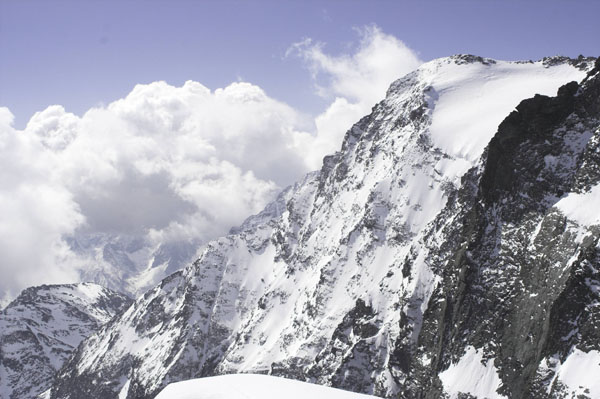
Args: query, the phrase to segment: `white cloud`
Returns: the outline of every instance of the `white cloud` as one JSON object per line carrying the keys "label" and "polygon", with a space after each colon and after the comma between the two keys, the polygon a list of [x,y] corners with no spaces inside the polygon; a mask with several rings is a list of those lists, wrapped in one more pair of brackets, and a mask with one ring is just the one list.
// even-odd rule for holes
{"label": "white cloud", "polygon": [[0,301],[12,297],[25,287],[36,284],[76,281],[78,277],[75,267],[78,261],[63,240],[63,236],[73,231],[84,221],[70,191],[60,183],[54,167],[56,160],[53,154],[46,151],[41,143],[34,135],[12,129],[12,114],[5,108],[0,108],[0,252],[2,256],[0,263]]}
{"label": "white cloud", "polygon": [[26,129],[31,133],[36,134],[39,138],[43,145],[55,150],[65,149],[74,139],[77,133],[79,120],[74,114],[67,113],[62,106],[58,105],[47,107],[44,111],[38,112],[31,118]]}
{"label": "white cloud", "polygon": [[317,145],[309,161],[312,167],[318,167],[323,156],[338,149],[344,134],[352,124],[368,113],[374,105],[385,97],[386,90],[392,82],[417,68],[422,63],[416,53],[395,37],[384,33],[377,26],[369,26],[357,30],[362,38],[354,54],[329,55],[324,52],[325,44],[308,39],[295,44],[288,50],[287,55],[299,55],[307,64],[313,76],[317,93],[321,96],[333,99],[333,102],[325,112],[317,117]]}
{"label": "white cloud", "polygon": [[2,123],[0,141],[2,179],[0,185],[0,209],[2,213],[0,232],[1,268],[0,292],[12,296],[27,285],[61,281],[75,281],[82,264],[98,260],[70,252],[64,237],[99,233],[140,237],[149,245],[185,239],[200,242],[222,235],[249,215],[260,211],[282,186],[291,182],[307,171],[301,154],[292,147],[293,126],[300,124],[299,114],[288,106],[270,98],[258,87],[245,83],[236,83],[212,92],[198,83],[188,82],[180,88],[161,82],[137,86],[128,96],[105,107],[92,109],[80,118],[55,105],[35,114],[23,132],[12,129],[12,115],[4,108],[0,114]]}
{"label": "white cloud", "polygon": [[129,95],[106,106],[91,109],[81,117],[68,113],[62,106],[52,106],[34,115],[23,132],[12,128],[12,113],[0,107],[0,247],[3,257],[0,261],[0,298],[13,296],[28,285],[77,280],[80,271],[99,259],[72,251],[66,240],[74,236],[101,234],[139,238],[147,245],[181,241],[202,242],[222,234],[249,215],[260,211],[278,190],[300,178],[306,172],[319,167],[323,156],[338,149],[344,132],[384,96],[387,86],[394,80],[417,66],[420,60],[403,43],[372,26],[361,30],[361,40],[354,54],[332,56],[325,53],[323,45],[308,41],[294,45],[291,51],[303,58],[314,74],[320,94],[331,98],[331,105],[312,121],[293,108],[268,96],[257,86],[239,81],[213,91],[196,82],[189,81],[179,88],[160,82],[136,86]]}

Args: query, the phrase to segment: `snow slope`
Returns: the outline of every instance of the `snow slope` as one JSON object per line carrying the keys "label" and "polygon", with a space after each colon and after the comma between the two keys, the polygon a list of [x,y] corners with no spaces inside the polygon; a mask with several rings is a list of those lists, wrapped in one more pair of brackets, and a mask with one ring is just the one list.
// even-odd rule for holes
{"label": "snow slope", "polygon": [[580,81],[585,75],[583,71],[576,70],[567,63],[556,65],[551,68],[543,62],[529,62],[519,63],[484,59],[480,62],[471,62],[466,58],[464,63],[449,62],[442,66],[438,63],[430,63],[421,68],[421,79],[427,82],[434,90],[431,95],[433,112],[431,125],[429,131],[435,146],[454,157],[463,158],[471,162],[476,161],[496,131],[497,127],[521,100],[532,97],[537,94],[551,96],[556,94],[557,82]]}
{"label": "snow slope", "polygon": [[371,399],[375,397],[341,390],[283,378],[257,374],[234,374],[197,379],[169,384],[155,399],[295,399]]}
{"label": "snow slope", "polygon": [[467,393],[479,398],[500,399],[505,399],[506,397],[497,393],[498,389],[502,383],[494,366],[494,359],[488,359],[484,361],[482,351],[478,350],[471,346],[467,346],[465,354],[460,359],[458,363],[453,364],[439,375],[445,390],[450,396],[451,399],[457,399],[460,393]]}
{"label": "snow slope", "polygon": [[600,185],[596,185],[587,192],[581,193],[572,192],[554,205],[563,212],[570,219],[581,225],[586,226],[596,225],[600,224],[600,211],[599,207],[600,203]]}
{"label": "snow slope", "polygon": [[576,348],[574,348],[565,361],[558,367],[556,376],[558,381],[563,384],[566,391],[573,396],[586,394],[594,398],[600,397],[600,351],[593,350],[586,353]]}

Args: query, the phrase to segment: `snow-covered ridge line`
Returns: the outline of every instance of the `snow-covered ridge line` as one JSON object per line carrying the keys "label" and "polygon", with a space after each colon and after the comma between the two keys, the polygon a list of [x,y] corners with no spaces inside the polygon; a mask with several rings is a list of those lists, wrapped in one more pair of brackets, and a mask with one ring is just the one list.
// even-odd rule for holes
{"label": "snow-covered ridge line", "polygon": [[471,166],[477,161],[502,120],[512,111],[521,100],[532,97],[537,94],[551,96],[556,94],[557,82],[581,81],[593,66],[594,58],[581,57],[575,60],[564,57],[550,57],[537,61],[500,61],[469,55],[456,55],[426,63],[403,79],[393,83],[388,91],[388,97],[404,79],[410,79],[413,74],[428,87],[428,104],[432,112],[429,132],[434,145],[449,155],[467,161]]}

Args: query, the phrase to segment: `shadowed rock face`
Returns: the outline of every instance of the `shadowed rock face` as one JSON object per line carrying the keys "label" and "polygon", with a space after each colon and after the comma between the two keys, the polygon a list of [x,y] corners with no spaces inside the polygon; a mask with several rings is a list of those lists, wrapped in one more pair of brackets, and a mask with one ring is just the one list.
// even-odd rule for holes
{"label": "shadowed rock face", "polygon": [[121,310],[133,302],[125,296],[91,283],[64,285],[45,285],[26,289],[0,313],[0,398],[27,398],[34,397],[49,388],[57,371],[73,352],[81,341],[107,322]]}
{"label": "shadowed rock face", "polygon": [[535,196],[534,200],[540,201],[546,192],[559,190],[548,185],[559,183],[554,179],[546,179],[541,182],[531,183],[545,167],[543,160],[545,156],[560,153],[561,138],[555,136],[554,131],[573,112],[575,105],[575,94],[579,87],[576,82],[572,82],[560,88],[557,97],[550,97],[537,95],[533,98],[522,101],[517,107],[501,124],[498,132],[490,142],[484,171],[481,180],[482,195],[488,204],[496,202],[505,194],[517,193],[522,194],[531,194]]}
{"label": "shadowed rock face", "polygon": [[[381,103],[347,132],[340,152],[325,158],[323,168],[283,192],[274,203],[223,238],[210,243],[192,266],[168,277],[85,341],[62,369],[50,395],[54,398],[115,398],[153,398],[167,383],[198,377],[237,372],[269,373],[385,397],[438,398],[446,394],[478,395],[474,386],[459,386],[443,376],[470,353],[477,353],[477,363],[500,382],[489,392],[511,398],[557,396],[571,392],[557,373],[574,346],[583,351],[597,350],[599,325],[596,318],[598,254],[598,226],[577,225],[554,206],[565,194],[585,192],[600,182],[598,167],[598,75],[592,71],[582,83],[567,83],[554,98],[540,95],[524,101],[489,136],[489,147],[471,158],[437,144],[429,129],[446,89],[437,78],[457,74],[491,80],[503,68],[537,68],[533,63],[509,64],[471,56],[460,56],[436,61],[394,83]],[[545,59],[539,68],[560,68],[566,63],[592,70],[590,60]]]}

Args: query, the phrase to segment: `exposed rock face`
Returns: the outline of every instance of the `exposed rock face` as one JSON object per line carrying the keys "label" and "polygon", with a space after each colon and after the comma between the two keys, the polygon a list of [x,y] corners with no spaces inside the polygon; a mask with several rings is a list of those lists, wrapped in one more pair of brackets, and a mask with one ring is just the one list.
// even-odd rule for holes
{"label": "exposed rock face", "polygon": [[[269,373],[385,397],[428,398],[463,395],[516,398],[581,393],[573,386],[566,365],[598,352],[598,225],[581,223],[578,214],[571,213],[572,194],[587,196],[598,184],[599,108],[599,77],[588,60],[547,59],[536,63],[509,63],[470,56],[458,56],[431,62],[393,84],[382,102],[347,132],[340,152],[325,158],[322,169],[282,193],[275,203],[224,238],[209,243],[193,265],[168,277],[84,342],[62,370],[50,394],[54,398],[152,398],[169,382],[232,372]],[[463,371],[482,378],[485,384],[460,380]]]}
{"label": "exposed rock face", "polygon": [[67,285],[45,285],[26,289],[0,313],[0,398],[32,398],[49,388],[57,371],[74,351],[82,340],[94,332],[121,310],[133,302],[125,296],[90,283]]}

